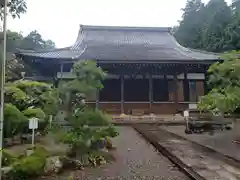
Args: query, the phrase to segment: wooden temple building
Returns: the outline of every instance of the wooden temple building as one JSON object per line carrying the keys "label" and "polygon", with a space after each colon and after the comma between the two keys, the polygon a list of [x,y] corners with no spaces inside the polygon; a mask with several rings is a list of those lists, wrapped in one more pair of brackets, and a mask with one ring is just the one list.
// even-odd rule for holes
{"label": "wooden temple building", "polygon": [[39,69],[33,77],[27,77],[37,80],[51,80],[55,79],[67,80],[74,77],[71,71],[73,63],[79,60],[96,60],[97,64],[108,73],[107,79],[103,82],[104,88],[94,96],[87,98],[87,103],[92,106],[106,111],[112,114],[119,114],[123,113],[127,114],[140,109],[145,113],[164,114],[173,114],[179,109],[187,108],[189,103],[196,103],[199,97],[203,95],[206,91],[206,71],[211,64],[220,60],[216,54],[189,49],[182,46],[177,42],[171,33],[171,28],[147,27],[121,27],[99,26],[92,26],[80,25],[79,33],[76,41],[72,46],[64,48],[47,51],[39,51],[31,52],[22,50],[16,53],[17,57],[21,58],[34,69]]}

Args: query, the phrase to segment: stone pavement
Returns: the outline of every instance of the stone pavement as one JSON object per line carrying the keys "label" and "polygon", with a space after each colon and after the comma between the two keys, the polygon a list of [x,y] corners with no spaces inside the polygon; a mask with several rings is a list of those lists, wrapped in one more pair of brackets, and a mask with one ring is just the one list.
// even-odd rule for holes
{"label": "stone pavement", "polygon": [[[186,140],[178,138],[169,133],[165,131],[162,131],[161,128],[157,127],[150,127],[149,130],[152,133],[157,137],[158,141],[159,145],[160,144],[173,154],[184,163],[190,167],[196,172],[207,180],[240,180],[240,167],[237,167],[230,164],[221,158],[216,158],[216,157],[213,152],[206,151],[202,148]],[[146,131],[147,127],[145,127]]]}
{"label": "stone pavement", "polygon": [[193,141],[204,146],[206,146],[219,152],[226,155],[236,159],[240,161],[240,144],[233,143],[233,140],[239,139],[240,141],[240,122],[237,122],[231,131],[217,131],[213,134],[206,133],[202,134],[185,134],[185,126],[160,126],[164,129],[170,132],[174,133],[192,141]]}

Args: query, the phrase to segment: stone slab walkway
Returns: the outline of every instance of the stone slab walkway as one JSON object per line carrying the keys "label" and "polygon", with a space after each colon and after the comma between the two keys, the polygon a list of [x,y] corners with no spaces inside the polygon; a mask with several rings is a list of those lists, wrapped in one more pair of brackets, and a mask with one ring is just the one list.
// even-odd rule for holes
{"label": "stone slab walkway", "polygon": [[219,159],[215,158],[213,153],[204,151],[202,148],[198,147],[187,140],[179,139],[173,136],[169,133],[165,131],[164,132],[161,128],[154,126],[156,127],[150,127],[149,131],[155,135],[158,139],[158,143],[162,145],[162,146],[166,148],[182,161],[182,162],[186,164],[190,167],[200,175],[208,180],[240,180],[240,167],[236,167],[226,163],[226,162],[221,159]]}
{"label": "stone slab walkway", "polygon": [[174,133],[192,141],[196,142],[204,146],[206,146],[219,152],[223,154],[227,155],[240,161],[240,144],[233,143],[233,140],[238,139],[240,139],[240,122],[237,122],[231,131],[217,131],[212,135],[208,133],[200,134],[185,134],[185,126],[160,126],[164,129],[170,132]]}

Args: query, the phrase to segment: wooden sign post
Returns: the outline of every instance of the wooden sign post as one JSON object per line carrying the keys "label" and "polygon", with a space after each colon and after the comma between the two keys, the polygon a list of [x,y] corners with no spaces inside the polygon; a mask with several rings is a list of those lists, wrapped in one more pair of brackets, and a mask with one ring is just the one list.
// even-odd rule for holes
{"label": "wooden sign post", "polygon": [[35,134],[35,129],[38,129],[38,123],[39,119],[34,117],[32,118],[30,118],[29,121],[29,129],[32,129],[32,148],[34,148],[34,144]]}

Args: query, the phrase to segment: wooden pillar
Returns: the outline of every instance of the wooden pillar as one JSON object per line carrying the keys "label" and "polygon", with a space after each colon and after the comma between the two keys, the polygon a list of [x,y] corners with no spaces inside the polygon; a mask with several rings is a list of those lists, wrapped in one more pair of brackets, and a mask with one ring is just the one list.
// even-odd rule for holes
{"label": "wooden pillar", "polygon": [[122,75],[120,76],[121,82],[121,114],[124,114],[124,75]]}
{"label": "wooden pillar", "polygon": [[99,109],[99,90],[97,90],[96,93],[96,109]]}
{"label": "wooden pillar", "polygon": [[188,103],[189,99],[189,80],[187,78],[187,72],[188,71],[184,72],[184,84],[183,82],[184,86],[184,101],[187,101]]}
{"label": "wooden pillar", "polygon": [[205,96],[208,92],[208,84],[207,86],[208,76],[206,71],[204,74],[204,94]]}
{"label": "wooden pillar", "polygon": [[63,63],[61,63],[60,66],[60,74],[61,72],[60,80],[62,80],[63,74]]}
{"label": "wooden pillar", "polygon": [[152,76],[150,73],[149,78],[149,96],[150,110],[152,108],[153,98],[153,83]]}
{"label": "wooden pillar", "polygon": [[[62,80],[62,77],[63,77],[63,63],[61,62],[61,64],[60,64],[60,78],[58,78],[56,73],[56,77],[54,78],[54,85],[55,87],[59,87],[59,83]],[[58,72],[57,72],[58,73]]]}
{"label": "wooden pillar", "polygon": [[178,102],[178,85],[177,74],[174,74],[173,79],[174,77],[174,100],[175,106]]}

